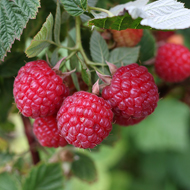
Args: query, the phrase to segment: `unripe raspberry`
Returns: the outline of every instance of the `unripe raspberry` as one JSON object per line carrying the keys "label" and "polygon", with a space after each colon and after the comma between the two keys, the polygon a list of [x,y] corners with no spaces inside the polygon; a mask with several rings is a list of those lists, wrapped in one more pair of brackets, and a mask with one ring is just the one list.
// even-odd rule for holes
{"label": "unripe raspberry", "polygon": [[82,91],[79,91],[70,96],[65,99],[57,115],[58,127],[62,135],[64,136],[68,143],[80,148],[93,148],[97,145],[101,143],[103,139],[107,137],[112,129],[112,125],[111,123],[113,118],[113,114],[111,110],[111,106],[102,98],[90,93]]}
{"label": "unripe raspberry", "polygon": [[63,147],[67,145],[67,142],[64,137],[62,137],[58,129],[56,120],[56,116],[50,116],[46,117],[40,118],[35,119],[33,126],[33,130],[38,140],[42,146],[58,148],[56,147]]}
{"label": "unripe raspberry", "polygon": [[131,117],[132,118],[144,118],[152,113],[157,106],[157,103],[159,99],[158,90],[152,75],[148,71],[146,67],[134,63],[129,65],[121,67],[116,71],[112,78],[110,85],[105,87],[102,92],[102,97],[110,103],[112,107],[113,113],[118,116],[121,116],[127,119]]}
{"label": "unripe raspberry", "polygon": [[133,47],[139,43],[143,35],[143,30],[141,29],[128,29],[119,31],[115,30],[111,30],[112,34],[113,34],[113,38],[116,43],[117,47]]}
{"label": "unripe raspberry", "polygon": [[168,82],[179,82],[184,80],[188,77],[190,76],[190,53],[188,49],[182,45],[174,44],[167,43],[159,48],[157,54],[155,62],[155,68],[156,72],[159,76],[159,77]]}
{"label": "unripe raspberry", "polygon": [[62,103],[64,98],[69,95],[69,90],[63,83],[63,79],[54,72],[49,66],[46,62],[42,60],[35,61],[29,62],[19,70],[17,77],[15,79],[13,92],[15,101],[17,106],[19,110],[24,116],[33,118],[42,117],[55,114],[60,107]]}
{"label": "unripe raspberry", "polygon": [[167,43],[171,43],[175,44],[184,45],[184,37],[180,34],[175,34],[171,36],[166,40]]}

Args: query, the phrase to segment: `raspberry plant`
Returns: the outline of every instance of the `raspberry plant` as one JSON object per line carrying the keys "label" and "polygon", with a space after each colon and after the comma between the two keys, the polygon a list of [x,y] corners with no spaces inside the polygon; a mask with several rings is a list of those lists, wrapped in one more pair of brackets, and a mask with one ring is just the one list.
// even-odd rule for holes
{"label": "raspberry plant", "polygon": [[12,1],[0,0],[0,135],[0,189],[21,190],[46,190],[88,189],[109,190],[122,189],[139,190],[143,189],[150,190],[174,190],[178,189],[183,190],[190,189],[189,176],[190,143],[189,126],[190,87],[189,83],[190,75],[189,54],[190,42],[189,33],[190,4],[188,0],[177,1],[173,0],[138,0],[134,1],[124,0],[25,0],[16,0]]}

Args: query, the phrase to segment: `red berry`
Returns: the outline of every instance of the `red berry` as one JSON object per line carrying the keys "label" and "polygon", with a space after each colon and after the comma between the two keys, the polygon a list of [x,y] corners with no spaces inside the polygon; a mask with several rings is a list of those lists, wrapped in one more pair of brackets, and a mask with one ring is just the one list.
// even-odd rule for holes
{"label": "red berry", "polygon": [[56,120],[56,116],[49,116],[47,117],[39,118],[35,119],[33,126],[34,127],[33,129],[34,133],[42,146],[53,147],[63,147],[67,145],[67,142],[64,137],[62,137],[58,129]]}
{"label": "red berry", "polygon": [[118,31],[116,30],[111,30],[111,33],[112,31],[114,41],[117,43],[117,47],[124,47],[122,46],[129,47],[133,47],[139,43],[143,35],[143,30],[141,29],[127,29],[125,30]]}
{"label": "red berry", "polygon": [[190,76],[190,54],[189,50],[185,47],[181,45],[177,44],[173,44],[167,43],[159,48],[158,51],[156,58],[155,65],[156,72],[159,76],[161,78],[169,82],[178,82],[182,81],[188,77]]}
{"label": "red berry", "polygon": [[125,117],[124,117],[120,115],[115,114],[113,120],[114,123],[119,125],[127,127],[127,126],[134,125],[140,122],[146,118],[136,118],[132,116],[127,117],[129,118]]}
{"label": "red berry", "polygon": [[64,97],[69,96],[69,89],[63,84],[63,80],[60,76],[56,75],[55,71],[52,70],[45,61],[41,60],[29,62],[19,70],[17,77],[15,79],[13,92],[15,101],[17,106],[19,110],[24,116],[33,118],[42,117],[55,114],[60,107],[63,101]]}
{"label": "red berry", "polygon": [[113,114],[111,110],[111,106],[102,98],[90,93],[82,91],[79,91],[70,96],[65,99],[57,115],[58,125],[59,130],[60,130],[62,135],[64,136],[68,143],[80,148],[93,148],[97,145],[101,143],[103,139],[107,137],[112,129],[112,125],[111,123],[113,118]]}
{"label": "red berry", "polygon": [[152,75],[148,71],[146,67],[134,63],[129,65],[121,67],[116,71],[112,78],[111,84],[103,89],[102,93],[102,97],[110,103],[113,109],[113,113],[117,116],[121,116],[127,119],[131,117],[132,118],[144,118],[152,113],[156,107],[159,99],[158,90]]}
{"label": "red berry", "polygon": [[153,33],[156,39],[156,41],[165,41],[171,36],[175,34],[175,32],[173,31],[154,31]]}

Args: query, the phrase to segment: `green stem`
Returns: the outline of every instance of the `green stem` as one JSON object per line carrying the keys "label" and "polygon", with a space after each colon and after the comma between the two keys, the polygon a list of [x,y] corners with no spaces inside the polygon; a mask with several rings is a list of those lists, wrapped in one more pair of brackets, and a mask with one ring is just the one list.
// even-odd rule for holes
{"label": "green stem", "polygon": [[60,67],[61,68],[64,64],[64,63],[70,59],[71,57],[77,53],[76,49],[75,51],[71,52],[64,60],[61,64]]}
{"label": "green stem", "polygon": [[88,7],[89,11],[91,10],[100,11],[98,12],[103,12],[107,13],[109,17],[113,17],[115,15],[109,11],[108,10],[96,7]]}
{"label": "green stem", "polygon": [[102,66],[106,66],[106,64],[99,63],[95,63],[89,60],[85,53],[85,52],[82,46],[81,39],[80,25],[81,23],[80,17],[76,17],[76,48],[81,54],[84,60],[85,64],[89,66],[93,65]]}
{"label": "green stem", "polygon": [[63,46],[52,41],[48,40],[38,40],[41,42],[47,42],[58,47],[59,48],[63,48],[71,51],[75,51],[77,49],[74,47],[69,47]]}

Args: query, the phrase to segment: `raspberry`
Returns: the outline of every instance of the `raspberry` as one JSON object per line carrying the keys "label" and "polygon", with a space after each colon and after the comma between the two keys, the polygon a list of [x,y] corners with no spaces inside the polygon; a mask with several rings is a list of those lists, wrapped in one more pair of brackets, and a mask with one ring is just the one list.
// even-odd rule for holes
{"label": "raspberry", "polygon": [[129,65],[121,67],[116,71],[112,78],[110,85],[105,87],[102,92],[102,97],[110,103],[114,114],[116,119],[116,123],[119,123],[117,117],[121,116],[127,119],[131,118],[135,119],[140,118],[144,118],[152,113],[156,107],[159,98],[158,91],[157,87],[154,81],[153,77],[148,71],[146,67],[134,63]]}
{"label": "raspberry", "polygon": [[156,41],[159,41],[157,42],[161,41],[165,41],[171,36],[175,34],[175,32],[173,31],[154,31],[153,33],[156,39]]}
{"label": "raspberry", "polygon": [[128,29],[119,31],[115,30],[111,30],[111,33],[112,31],[114,41],[117,43],[117,47],[133,47],[139,43],[143,35],[143,30],[141,29]]}
{"label": "raspberry", "polygon": [[158,51],[156,58],[155,65],[155,69],[160,78],[164,79],[165,81],[172,82],[178,82],[182,81],[188,77],[190,76],[190,54],[189,50],[185,47],[181,45],[177,44],[173,44],[167,43],[159,48]]}
{"label": "raspberry", "polygon": [[19,70],[17,77],[15,79],[13,92],[15,101],[17,106],[19,110],[24,116],[33,118],[42,117],[55,114],[60,107],[63,101],[64,97],[69,96],[69,89],[63,84],[63,80],[60,76],[56,75],[55,71],[52,70],[45,61],[41,60],[29,62]]}
{"label": "raspberry", "polygon": [[113,114],[111,110],[111,106],[102,98],[90,93],[82,91],[79,91],[70,96],[65,99],[57,115],[58,125],[59,130],[60,130],[62,135],[64,136],[68,143],[80,148],[93,148],[97,145],[101,143],[103,139],[107,137],[112,129],[112,125],[111,123],[113,118]]}
{"label": "raspberry", "polygon": [[53,147],[57,148],[58,146],[63,147],[67,145],[67,143],[64,137],[61,136],[59,131],[57,127],[56,116],[49,116],[47,117],[39,118],[35,119],[33,126],[34,127],[33,129],[34,133],[42,146]]}
{"label": "raspberry", "polygon": [[127,126],[134,125],[140,122],[146,118],[137,118],[131,117],[129,116],[128,118],[118,115],[115,114],[113,120],[116,124],[118,124],[122,126]]}

